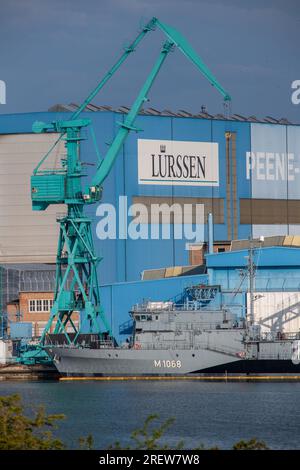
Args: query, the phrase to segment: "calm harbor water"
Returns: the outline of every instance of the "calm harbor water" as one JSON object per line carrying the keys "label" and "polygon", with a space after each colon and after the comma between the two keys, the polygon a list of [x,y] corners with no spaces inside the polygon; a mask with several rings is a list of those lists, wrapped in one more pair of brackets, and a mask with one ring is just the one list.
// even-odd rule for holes
{"label": "calm harbor water", "polygon": [[132,431],[143,424],[143,420],[150,414],[157,413],[161,421],[171,417],[175,417],[175,422],[166,434],[166,441],[174,446],[179,440],[184,440],[186,448],[193,448],[202,443],[205,447],[217,445],[226,450],[239,440],[255,437],[266,442],[273,449],[300,449],[300,383],[210,383],[194,381],[175,381],[89,382],[16,382],[6,381],[0,383],[0,395],[19,393],[28,407],[40,404],[45,406],[48,413],[63,413],[67,417],[60,425],[57,434],[72,448],[78,448],[78,437],[93,434],[96,448],[103,449],[118,440],[123,444],[129,444],[129,436]]}

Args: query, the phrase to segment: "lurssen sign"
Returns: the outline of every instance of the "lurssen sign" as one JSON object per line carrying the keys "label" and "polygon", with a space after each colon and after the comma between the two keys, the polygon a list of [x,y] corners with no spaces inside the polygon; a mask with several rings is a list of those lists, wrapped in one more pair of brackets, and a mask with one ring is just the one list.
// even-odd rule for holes
{"label": "lurssen sign", "polygon": [[211,186],[219,186],[218,143],[162,140],[138,139],[138,172],[139,184],[180,185]]}

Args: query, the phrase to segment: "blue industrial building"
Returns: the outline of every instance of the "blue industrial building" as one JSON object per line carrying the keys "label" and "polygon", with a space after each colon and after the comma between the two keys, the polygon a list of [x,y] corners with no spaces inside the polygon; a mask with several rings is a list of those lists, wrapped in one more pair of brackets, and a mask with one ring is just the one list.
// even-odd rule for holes
{"label": "blue industrial building", "polygon": [[[153,204],[204,204],[204,222],[209,212],[213,214],[215,252],[229,249],[231,240],[274,235],[300,235],[300,127],[282,119],[267,118],[261,121],[254,117],[246,118],[236,115],[227,118],[221,115],[213,116],[203,112],[195,116],[185,112],[160,112],[150,109],[142,112],[135,121],[141,132],[131,132],[109,176],[104,184],[102,204],[111,204],[119,212],[119,196],[127,196],[127,205],[142,204],[149,207]],[[92,219],[94,240],[97,253],[103,257],[99,269],[103,305],[117,335],[119,324],[128,319],[128,311],[133,304],[147,298],[154,300],[165,300],[176,296],[190,283],[206,283],[219,284],[232,296],[239,283],[240,270],[245,268],[245,250],[206,255],[207,274],[141,281],[141,273],[146,270],[172,266],[184,266],[197,263],[193,259],[193,244],[203,251],[209,235],[205,224],[202,240],[175,239],[176,221],[171,225],[171,239],[135,239],[117,236],[113,239],[99,240],[97,227],[101,218],[97,204],[88,207],[87,211]],[[0,115],[0,163],[3,169],[0,202],[3,212],[0,232],[3,260],[16,263],[26,255],[29,262],[44,262],[48,240],[55,246],[55,237],[43,223],[47,212],[32,215],[36,222],[25,225],[31,208],[23,201],[26,190],[30,203],[30,190],[29,177],[35,164],[26,145],[28,138],[32,144],[37,135],[31,133],[34,120],[49,122],[67,118],[76,107],[55,106],[51,112],[4,115]],[[298,276],[300,261],[299,248],[261,248],[258,263],[257,290],[296,292],[299,288]],[[172,167],[171,175],[162,170],[158,179],[153,167],[148,179],[143,172],[146,159],[168,157],[169,164],[178,161],[178,151],[183,145],[190,158],[193,143],[199,144],[199,157],[204,159],[203,178],[188,179]],[[100,154],[104,155],[126,113],[126,107],[116,110],[92,106],[81,117],[91,119]],[[86,164],[87,181],[92,176],[98,163],[92,135],[85,135],[81,150],[81,158]],[[11,219],[4,214],[5,210],[13,212],[23,225],[16,230]],[[234,294],[234,302],[245,310],[245,293]],[[6,196],[5,183],[9,187],[13,184],[13,202]],[[15,246],[21,247],[15,259],[13,249],[9,243],[13,234]],[[54,262],[56,253],[51,251],[48,262]],[[140,226],[151,228],[149,222],[142,220]],[[188,224],[195,229],[193,214]],[[211,180],[204,174],[204,170],[215,177]],[[44,241],[43,250],[39,249],[39,240]],[[47,151],[48,142],[44,142],[43,151]],[[149,144],[149,154],[142,153]],[[7,245],[9,254],[6,259],[5,249]],[[162,224],[158,220],[157,224],[161,230]],[[35,231],[40,235],[34,240]],[[54,217],[51,223],[56,224]]]}
{"label": "blue industrial building", "polygon": [[[219,248],[228,247],[232,239],[243,239],[249,236],[298,234],[300,221],[300,126],[290,124],[285,120],[268,118],[262,123],[253,117],[248,119],[235,115],[230,118],[214,117],[204,113],[194,116],[184,113],[156,113],[152,110],[138,116],[136,124],[142,131],[130,134],[104,186],[102,202],[111,204],[118,210],[120,196],[127,196],[128,205],[135,203],[150,205],[153,201],[161,203],[204,203],[205,213],[212,212],[214,216],[214,241]],[[103,258],[100,269],[101,283],[109,283],[139,280],[142,270],[162,267],[191,264],[191,253],[186,248],[186,239],[174,239],[171,232],[171,240],[132,239],[98,240],[96,232],[100,218],[97,214],[97,204],[87,209],[93,221],[96,249]],[[193,184],[185,184],[185,180],[172,183],[162,181],[144,184],[139,180],[138,167],[138,140],[173,141],[176,153],[176,142],[217,143],[218,182],[213,185],[197,181]],[[47,122],[67,118],[66,113],[48,112],[8,115],[0,115],[0,149],[3,136],[9,135],[13,138],[31,132],[33,122],[37,120]],[[101,155],[107,150],[107,143],[111,142],[126,111],[122,108],[123,113],[114,111],[85,112],[82,117],[91,119]],[[82,143],[82,159],[89,164],[98,164],[91,135]],[[24,159],[30,158],[24,143],[19,155]],[[9,154],[1,154],[1,163],[7,166]],[[91,177],[96,168],[89,165],[86,173]],[[45,213],[34,216],[41,218],[46,217]],[[205,227],[204,241],[208,239]],[[30,176],[22,173],[23,180]],[[206,168],[211,164],[207,157]],[[17,196],[18,190],[17,185],[14,189]]]}

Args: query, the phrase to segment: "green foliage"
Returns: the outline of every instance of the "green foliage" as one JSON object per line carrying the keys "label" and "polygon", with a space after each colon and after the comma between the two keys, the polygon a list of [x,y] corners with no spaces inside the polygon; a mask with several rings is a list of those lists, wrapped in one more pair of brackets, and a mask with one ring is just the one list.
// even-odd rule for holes
{"label": "green foliage", "polygon": [[[160,441],[169,427],[173,424],[174,420],[172,417],[168,419],[162,423],[155,427],[153,423],[159,416],[154,414],[147,417],[142,427],[137,429],[132,432],[130,437],[133,442],[133,446],[130,445],[122,448],[121,443],[117,442],[113,445],[109,447],[109,449],[130,450],[128,449],[136,450],[140,449],[145,450],[164,450],[171,449],[170,445],[164,444]],[[180,441],[173,449],[183,449],[183,441]]]}
{"label": "green foliage", "polygon": [[53,437],[51,428],[56,429],[55,425],[56,421],[63,419],[65,415],[46,415],[44,407],[38,407],[33,418],[27,417],[24,413],[24,409],[19,395],[13,395],[9,396],[0,396],[0,450],[58,450],[66,448],[62,441]]}
{"label": "green foliage", "polygon": [[265,443],[264,441],[258,441],[258,440],[254,438],[247,441],[243,440],[242,440],[233,445],[233,450],[267,450],[269,449]]}
{"label": "green foliage", "polygon": [[[166,443],[162,443],[161,440],[164,436],[166,432],[174,422],[174,418],[170,418],[160,424],[155,426],[155,421],[160,417],[157,415],[149,415],[146,419],[143,426],[132,432],[130,438],[133,443],[133,445],[123,446],[118,442],[114,442],[116,443],[108,448],[110,449],[117,450],[135,450],[139,449],[146,450],[169,450],[184,449],[184,440],[179,441],[174,447]],[[248,441],[242,440],[233,445],[233,450],[267,450],[268,448],[264,442],[254,438]],[[220,450],[217,446],[206,448],[201,444],[192,450]]]}
{"label": "green foliage", "polygon": [[79,438],[79,442],[80,450],[93,450],[94,446],[94,440],[92,435],[88,435],[87,437],[81,437]]}

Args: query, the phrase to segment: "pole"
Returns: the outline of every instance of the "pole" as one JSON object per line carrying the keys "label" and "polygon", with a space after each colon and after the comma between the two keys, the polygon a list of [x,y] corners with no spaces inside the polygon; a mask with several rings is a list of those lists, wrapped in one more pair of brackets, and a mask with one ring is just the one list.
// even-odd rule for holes
{"label": "pole", "polygon": [[214,214],[210,213],[208,215],[208,250],[209,254],[212,254],[213,252],[213,245],[214,241],[213,230],[213,215]]}
{"label": "pole", "polygon": [[249,239],[248,261],[248,263],[249,283],[250,305],[250,313],[248,317],[248,321],[250,327],[254,324],[254,300],[255,274],[254,253],[253,239],[250,236]]}

